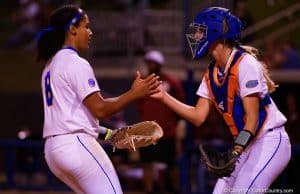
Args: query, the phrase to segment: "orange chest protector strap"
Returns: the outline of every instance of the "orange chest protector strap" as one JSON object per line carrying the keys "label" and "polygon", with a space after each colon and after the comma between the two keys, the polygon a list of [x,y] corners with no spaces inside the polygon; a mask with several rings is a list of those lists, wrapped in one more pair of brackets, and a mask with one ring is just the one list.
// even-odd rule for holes
{"label": "orange chest protector strap", "polygon": [[[221,83],[218,82],[216,65],[214,68],[212,73],[211,71],[210,73],[210,68],[208,68],[205,74],[205,78],[208,88],[209,93],[212,101],[217,109],[223,117],[233,136],[237,136],[239,132],[234,121],[233,114],[232,114],[234,103],[234,99],[239,87],[238,78],[238,69],[240,60],[243,58],[244,54],[241,54],[235,62],[230,68],[228,73],[225,75],[225,79],[224,80],[228,79],[227,86],[227,96],[225,101],[221,103],[218,103],[213,92],[211,82],[215,82],[213,83],[218,87],[226,87],[222,85],[227,81],[224,81]],[[227,107],[225,111],[223,103],[227,103]],[[213,73],[213,76],[209,76],[212,75]]]}

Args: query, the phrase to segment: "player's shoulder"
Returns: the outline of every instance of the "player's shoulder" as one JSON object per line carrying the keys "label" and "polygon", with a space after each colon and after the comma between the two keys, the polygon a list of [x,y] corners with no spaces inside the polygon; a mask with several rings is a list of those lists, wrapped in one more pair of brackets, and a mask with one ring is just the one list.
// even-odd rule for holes
{"label": "player's shoulder", "polygon": [[250,73],[251,69],[253,71],[261,71],[261,64],[260,64],[261,62],[256,58],[250,54],[248,53],[246,53],[241,60],[239,66],[239,70],[242,71],[249,71]]}
{"label": "player's shoulder", "polygon": [[75,52],[73,50],[67,49],[62,49],[57,53],[55,57],[57,61],[58,61],[64,65],[64,68],[69,69],[69,68],[72,69],[78,68],[89,67],[90,66],[89,62],[85,59],[81,57]]}

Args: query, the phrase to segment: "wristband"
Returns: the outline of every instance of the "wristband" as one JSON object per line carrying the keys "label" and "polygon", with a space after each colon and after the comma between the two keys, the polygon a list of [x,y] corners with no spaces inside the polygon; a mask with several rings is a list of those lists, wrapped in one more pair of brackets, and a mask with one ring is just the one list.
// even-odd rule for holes
{"label": "wristband", "polygon": [[112,135],[112,130],[111,129],[107,129],[107,130],[104,140],[106,141],[110,139]]}
{"label": "wristband", "polygon": [[99,133],[98,138],[101,140],[105,140],[105,141],[110,138],[112,134],[112,130],[107,128],[103,128],[105,127],[102,128],[106,130],[103,130]]}
{"label": "wristband", "polygon": [[244,149],[248,146],[250,142],[253,138],[254,137],[252,133],[248,130],[246,129],[244,129],[241,131],[240,132],[236,138],[234,142],[236,146],[237,145],[243,147]]}

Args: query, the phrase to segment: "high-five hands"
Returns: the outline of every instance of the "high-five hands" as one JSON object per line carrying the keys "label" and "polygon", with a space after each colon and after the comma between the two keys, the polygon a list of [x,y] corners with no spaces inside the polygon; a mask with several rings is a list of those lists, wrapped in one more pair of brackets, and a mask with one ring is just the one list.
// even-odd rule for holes
{"label": "high-five hands", "polygon": [[157,87],[158,92],[155,93],[151,95],[151,97],[159,100],[163,101],[163,100],[167,93],[164,88],[162,82],[163,81],[159,81],[162,83]]}
{"label": "high-five hands", "polygon": [[132,85],[131,90],[137,98],[140,98],[149,96],[157,93],[160,92],[159,88],[158,88],[161,84],[161,82],[159,80],[159,76],[152,74],[148,76],[144,79],[141,78],[141,75],[139,71],[136,72],[136,77]]}

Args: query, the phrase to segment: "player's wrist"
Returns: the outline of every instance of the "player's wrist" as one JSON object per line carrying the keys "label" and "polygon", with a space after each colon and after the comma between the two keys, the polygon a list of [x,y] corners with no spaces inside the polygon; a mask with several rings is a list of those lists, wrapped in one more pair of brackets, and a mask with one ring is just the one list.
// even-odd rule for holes
{"label": "player's wrist", "polygon": [[164,91],[162,96],[161,101],[166,104],[167,104],[168,100],[168,98],[171,96],[166,92]]}
{"label": "player's wrist", "polygon": [[250,130],[244,129],[238,134],[238,135],[235,139],[234,143],[236,148],[240,147],[244,150],[250,143],[254,137],[254,136]]}
{"label": "player's wrist", "polygon": [[99,137],[99,139],[106,141],[110,139],[112,137],[112,133],[113,133],[111,129],[106,128],[106,132],[104,133],[100,133],[98,137]]}
{"label": "player's wrist", "polygon": [[135,88],[131,88],[128,92],[127,95],[130,100],[130,101],[135,100],[136,100],[142,97],[142,95],[141,97]]}
{"label": "player's wrist", "polygon": [[104,140],[107,141],[110,139],[111,139],[113,131],[110,129],[108,129],[105,136]]}

